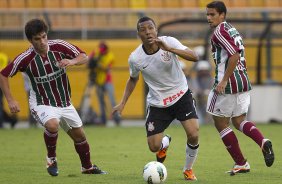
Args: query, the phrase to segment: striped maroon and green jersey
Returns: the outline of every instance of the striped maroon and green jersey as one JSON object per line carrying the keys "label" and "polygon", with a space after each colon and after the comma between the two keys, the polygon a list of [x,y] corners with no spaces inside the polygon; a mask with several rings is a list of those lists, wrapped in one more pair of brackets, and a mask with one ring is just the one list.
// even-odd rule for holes
{"label": "striped maroon and green jersey", "polygon": [[66,107],[71,105],[71,90],[67,74],[66,73],[66,68],[58,68],[58,62],[65,58],[68,59],[72,59],[78,56],[79,54],[84,52],[74,45],[62,40],[49,40],[48,43],[49,48],[46,57],[43,57],[36,52],[32,46],[24,52],[19,55],[5,68],[1,71],[2,75],[7,77],[11,77],[15,75],[18,71],[25,72],[29,78],[31,86],[31,92],[32,98],[36,100],[37,105],[45,105],[57,107]]}
{"label": "striped maroon and green jersey", "polygon": [[237,30],[230,24],[226,22],[223,22],[217,26],[212,35],[211,40],[213,58],[216,66],[215,71],[215,80],[214,87],[221,81],[227,68],[228,64],[229,58],[236,53],[240,53],[240,58],[237,63],[237,65],[233,73],[230,77],[227,85],[225,89],[225,94],[232,94],[251,90],[251,84],[247,72],[244,46],[243,43],[242,38]]}

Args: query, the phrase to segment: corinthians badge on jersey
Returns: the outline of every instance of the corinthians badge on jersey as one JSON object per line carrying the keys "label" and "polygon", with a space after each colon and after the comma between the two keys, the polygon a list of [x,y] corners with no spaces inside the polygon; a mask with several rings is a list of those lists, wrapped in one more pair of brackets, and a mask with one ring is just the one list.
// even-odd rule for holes
{"label": "corinthians badge on jersey", "polygon": [[171,58],[171,56],[168,51],[164,51],[161,55],[162,56],[162,60],[165,62],[169,61]]}

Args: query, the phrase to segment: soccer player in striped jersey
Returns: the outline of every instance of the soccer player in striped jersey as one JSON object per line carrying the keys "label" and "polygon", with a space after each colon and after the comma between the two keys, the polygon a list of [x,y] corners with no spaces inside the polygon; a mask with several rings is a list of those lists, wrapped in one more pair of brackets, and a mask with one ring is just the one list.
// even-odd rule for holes
{"label": "soccer player in striped jersey", "polygon": [[220,1],[214,1],[206,5],[206,12],[208,23],[214,30],[211,36],[212,53],[215,64],[215,82],[213,88],[209,94],[207,106],[207,112],[213,115],[215,126],[219,133],[222,140],[235,163],[235,165],[229,173],[231,174],[249,172],[251,167],[241,152],[237,138],[229,124],[230,120],[235,128],[241,131],[255,141],[262,150],[266,165],[269,167],[274,163],[274,155],[271,141],[265,138],[253,122],[246,120],[248,109],[250,102],[250,96],[251,84],[247,72],[245,54],[245,50],[241,36],[237,30],[229,23],[225,20],[227,11],[224,3]]}
{"label": "soccer player in striped jersey", "polygon": [[114,107],[113,113],[121,113],[129,97],[132,93],[138,81],[140,73],[147,84],[149,88],[149,92],[147,96],[147,109],[146,126],[148,147],[151,151],[156,153],[157,161],[164,162],[171,139],[171,137],[167,135],[164,136],[164,131],[174,119],[178,119],[181,123],[187,135],[186,154],[186,161],[184,165],[183,173],[186,180],[197,180],[192,170],[192,167],[196,159],[199,145],[198,140],[198,132],[199,126],[197,120],[198,119],[193,99],[179,61],[178,56],[191,61],[198,61],[198,56],[193,51],[179,42],[176,38],[165,36],[158,37],[155,23],[150,17],[141,17],[137,23],[137,29],[138,35],[142,42],[131,54],[129,58],[130,76],[127,82],[124,94],[120,104]]}
{"label": "soccer player in striped jersey", "polygon": [[77,153],[81,161],[81,172],[84,174],[103,174],[107,173],[101,170],[97,166],[92,164],[90,158],[90,147],[87,141],[86,136],[82,127],[82,122],[75,108],[71,103],[71,89],[66,71],[68,67],[84,64],[88,61],[87,55],[77,47],[63,40],[48,40],[47,35],[48,31],[48,27],[45,22],[39,19],[32,19],[25,24],[25,33],[28,40],[32,46],[19,55],[6,67],[0,72],[0,86],[6,98],[11,112],[16,113],[20,111],[19,105],[12,95],[9,87],[8,78],[14,76],[18,71],[23,72],[28,76],[31,88],[29,100],[29,104],[31,112],[34,117],[41,125],[45,127],[44,138],[47,150],[47,171],[52,176],[58,176],[58,171],[56,153],[56,148],[58,135],[59,125],[65,130],[72,139]]}

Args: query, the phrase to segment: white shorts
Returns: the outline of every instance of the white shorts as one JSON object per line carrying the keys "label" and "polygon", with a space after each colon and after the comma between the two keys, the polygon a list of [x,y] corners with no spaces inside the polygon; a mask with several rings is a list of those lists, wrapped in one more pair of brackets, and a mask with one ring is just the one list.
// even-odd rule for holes
{"label": "white shorts", "polygon": [[73,127],[76,128],[81,127],[82,125],[82,121],[79,116],[76,110],[73,105],[71,105],[67,107],[55,107],[43,105],[38,105],[40,106],[32,106],[30,110],[31,110],[31,113],[36,120],[42,125],[44,126],[47,121],[54,118],[58,120],[60,123],[60,125],[66,132]]}
{"label": "white shorts", "polygon": [[250,93],[249,91],[245,92],[242,92],[234,94],[225,94],[221,95],[214,92],[214,90],[211,90],[208,97],[207,108],[207,112],[215,116],[226,117],[236,117],[247,113],[250,103]]}

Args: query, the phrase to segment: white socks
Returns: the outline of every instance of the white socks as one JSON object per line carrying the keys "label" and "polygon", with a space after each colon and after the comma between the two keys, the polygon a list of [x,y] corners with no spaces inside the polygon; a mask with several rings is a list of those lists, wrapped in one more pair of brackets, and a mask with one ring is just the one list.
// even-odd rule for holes
{"label": "white socks", "polygon": [[168,147],[170,142],[168,137],[166,136],[164,136],[162,140],[162,144],[160,149],[167,148]]}
{"label": "white socks", "polygon": [[197,157],[198,150],[199,144],[195,145],[193,145],[187,144],[186,147],[186,161],[183,171],[187,170],[192,169],[194,163]]}

